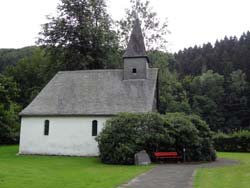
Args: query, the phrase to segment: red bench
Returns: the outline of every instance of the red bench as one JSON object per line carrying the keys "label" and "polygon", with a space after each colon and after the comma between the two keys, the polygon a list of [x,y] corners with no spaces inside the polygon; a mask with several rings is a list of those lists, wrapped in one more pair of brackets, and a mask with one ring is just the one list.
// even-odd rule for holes
{"label": "red bench", "polygon": [[182,159],[182,157],[180,154],[179,156],[177,152],[154,152],[154,157],[155,155],[156,159]]}

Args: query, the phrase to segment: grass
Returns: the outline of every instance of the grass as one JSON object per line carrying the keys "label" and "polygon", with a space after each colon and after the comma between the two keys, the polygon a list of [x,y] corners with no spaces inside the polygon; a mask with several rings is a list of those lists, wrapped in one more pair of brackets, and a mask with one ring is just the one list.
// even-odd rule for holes
{"label": "grass", "polygon": [[126,182],[139,174],[149,170],[153,166],[131,166],[109,165],[102,164],[97,158],[66,157],[33,156],[15,156],[18,150],[18,146],[0,146],[0,187],[3,188],[71,188],[114,188]]}
{"label": "grass", "polygon": [[241,161],[239,165],[224,167],[214,168],[208,169],[210,168],[201,169],[197,170],[197,171],[194,184],[196,188],[249,188],[250,186],[250,153],[218,153],[218,157],[232,159]]}

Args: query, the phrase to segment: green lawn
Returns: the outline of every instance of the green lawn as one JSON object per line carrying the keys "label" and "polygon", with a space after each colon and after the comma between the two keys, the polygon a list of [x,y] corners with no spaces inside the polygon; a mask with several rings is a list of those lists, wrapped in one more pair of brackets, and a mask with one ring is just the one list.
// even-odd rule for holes
{"label": "green lawn", "polygon": [[132,166],[104,165],[96,158],[66,157],[31,156],[15,156],[18,150],[18,146],[0,146],[0,188],[114,188],[121,184],[126,182],[139,174],[149,170],[153,166]]}
{"label": "green lawn", "polygon": [[207,169],[199,169],[196,174],[195,183],[195,188],[249,188],[250,186],[250,153],[218,153],[218,156],[224,158],[239,160],[240,161],[240,165],[233,166],[229,167],[223,167]]}

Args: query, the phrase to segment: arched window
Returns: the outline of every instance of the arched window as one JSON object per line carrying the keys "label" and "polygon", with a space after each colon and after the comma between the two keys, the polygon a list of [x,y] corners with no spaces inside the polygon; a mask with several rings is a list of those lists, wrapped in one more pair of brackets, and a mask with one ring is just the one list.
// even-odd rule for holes
{"label": "arched window", "polygon": [[49,120],[45,120],[44,125],[44,135],[48,136],[49,134],[49,124],[50,124]]}
{"label": "arched window", "polygon": [[98,123],[97,120],[93,120],[92,123],[92,136],[97,136]]}

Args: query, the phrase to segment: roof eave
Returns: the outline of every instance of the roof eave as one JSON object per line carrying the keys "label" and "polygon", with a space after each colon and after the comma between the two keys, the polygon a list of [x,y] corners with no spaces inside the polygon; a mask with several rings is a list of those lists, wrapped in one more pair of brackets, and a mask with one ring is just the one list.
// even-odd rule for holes
{"label": "roof eave", "polygon": [[149,64],[149,61],[150,63],[148,56],[147,56],[141,55],[143,56],[123,56],[123,59],[134,59],[137,58],[135,59],[145,58]]}
{"label": "roof eave", "polygon": [[19,114],[20,117],[53,117],[51,116],[58,117],[85,117],[89,116],[87,117],[99,116],[103,117],[104,116],[109,116],[111,117],[117,115],[115,114]]}

